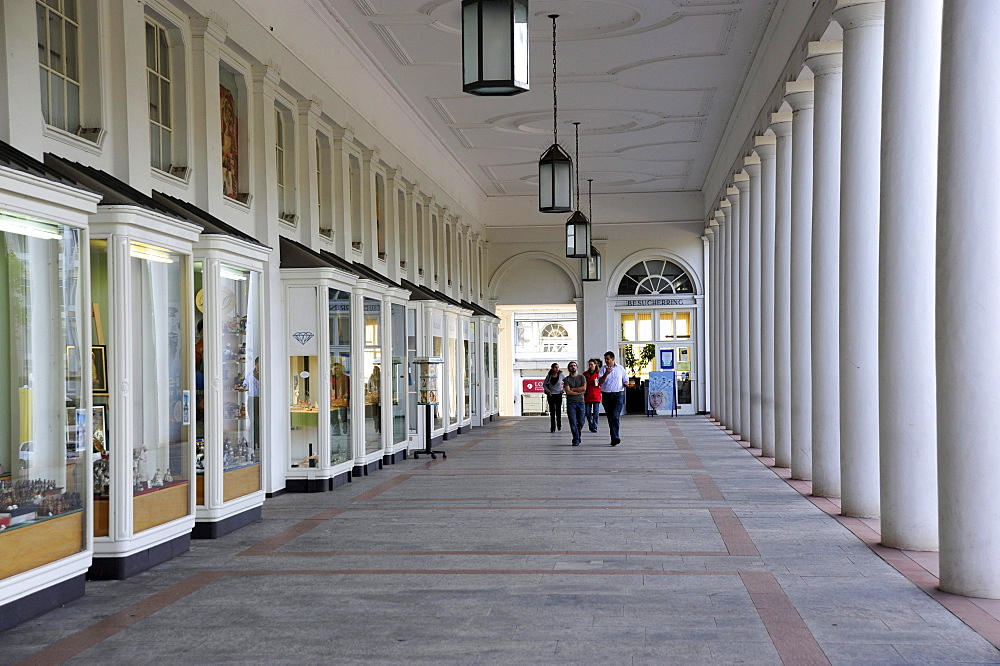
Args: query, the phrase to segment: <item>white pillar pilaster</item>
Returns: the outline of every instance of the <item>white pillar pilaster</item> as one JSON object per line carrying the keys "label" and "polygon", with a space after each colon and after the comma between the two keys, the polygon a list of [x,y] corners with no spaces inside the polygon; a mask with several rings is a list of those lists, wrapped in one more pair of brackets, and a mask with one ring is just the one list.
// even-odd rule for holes
{"label": "white pillar pilaster", "polygon": [[741,383],[740,332],[741,326],[739,300],[740,281],[739,270],[741,228],[743,223],[740,216],[740,198],[739,191],[735,186],[727,188],[726,195],[730,203],[730,227],[729,244],[730,248],[729,271],[730,280],[729,289],[730,365],[731,402],[730,406],[733,433],[741,439],[745,438],[745,426],[742,421],[741,392]]}
{"label": "white pillar pilaster", "polygon": [[926,0],[920,3],[890,3],[886,4],[882,123],[882,167],[879,284],[879,376],[881,511],[882,545],[911,550],[937,550],[938,542],[936,382],[934,327],[927,324],[934,318],[935,273],[929,269],[935,262],[938,136],[942,15],[943,0]]}
{"label": "white pillar pilaster", "polygon": [[793,479],[809,480],[812,475],[812,386],[811,357],[811,279],[812,221],[814,102],[812,80],[787,82],[785,99],[793,109],[793,122],[790,265],[790,336],[788,348],[790,352],[791,440],[791,475]]}
{"label": "white pillar pilaster", "polygon": [[761,204],[760,293],[761,371],[762,453],[764,457],[775,457],[774,364],[774,274],[775,218],[776,158],[776,139],[772,134],[756,137],[756,151],[761,161]]}
{"label": "white pillar pilaster", "polygon": [[881,110],[884,0],[840,0],[833,16],[843,27],[844,59],[842,136],[840,304],[841,480],[841,509],[843,516],[878,517],[879,510],[878,316],[878,270]]}
{"label": "white pillar pilaster", "polygon": [[711,401],[710,410],[711,416],[716,422],[721,423],[720,407],[721,399],[719,369],[721,365],[719,343],[718,339],[719,323],[718,302],[719,298],[718,269],[718,254],[719,242],[718,223],[713,216],[709,221],[706,233],[709,239],[709,261],[710,287],[709,296],[710,300],[709,313],[710,345],[710,368],[711,376],[710,397]]}
{"label": "white pillar pilaster", "polygon": [[940,510],[940,588],[948,592],[986,598],[1000,598],[1000,511],[997,504],[997,480],[1000,476],[1000,446],[996,434],[996,416],[1000,411],[1000,347],[995,342],[1000,323],[1000,302],[994,290],[1000,279],[1000,212],[992,193],[1000,180],[1000,126],[994,121],[1000,97],[1000,51],[996,47],[996,26],[1000,24],[1000,3],[989,0],[946,2],[943,14],[938,194],[936,318],[937,352],[938,475]]}
{"label": "white pillar pilaster", "polygon": [[755,448],[761,448],[762,438],[761,379],[761,334],[760,291],[761,275],[760,256],[761,168],[759,156],[752,154],[744,159],[744,168],[749,178],[748,202],[749,206],[748,221],[749,247],[747,284],[749,316],[748,320],[749,340],[748,358],[749,362],[750,419],[750,445]]}
{"label": "white pillar pilaster", "polygon": [[723,215],[723,249],[722,266],[723,278],[722,293],[724,317],[722,323],[723,330],[722,334],[725,353],[723,371],[723,383],[725,390],[724,405],[723,409],[726,428],[733,433],[737,432],[734,412],[733,357],[733,344],[732,327],[733,301],[732,297],[733,289],[732,261],[733,245],[732,203],[727,199],[723,198],[719,204]]}
{"label": "white pillar pilaster", "polygon": [[789,350],[790,330],[790,261],[792,162],[792,112],[772,113],[771,127],[776,136],[774,287],[774,324],[772,357],[774,369],[775,456],[775,467],[791,467],[791,366]]}
{"label": "white pillar pilaster", "polygon": [[811,320],[812,418],[812,495],[824,497],[840,496],[840,431],[839,364],[830,360],[839,353],[839,264],[841,119],[842,109],[842,41],[810,42],[806,64],[814,73],[814,143],[813,174],[811,298],[812,302]]}
{"label": "white pillar pilaster", "polygon": [[740,414],[740,439],[749,441],[752,427],[750,401],[750,377],[749,298],[748,280],[749,272],[749,243],[750,233],[749,212],[750,208],[749,193],[749,176],[743,171],[735,174],[734,185],[738,191],[739,209],[739,251],[737,276],[738,284],[738,327]]}

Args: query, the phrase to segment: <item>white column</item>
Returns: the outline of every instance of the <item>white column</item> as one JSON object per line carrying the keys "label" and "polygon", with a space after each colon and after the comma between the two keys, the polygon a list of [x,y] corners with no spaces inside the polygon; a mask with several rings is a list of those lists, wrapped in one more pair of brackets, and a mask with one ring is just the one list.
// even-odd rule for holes
{"label": "white column", "polygon": [[735,175],[734,183],[739,195],[739,245],[738,284],[738,327],[740,415],[740,439],[750,441],[752,427],[750,401],[750,357],[749,353],[750,341],[748,275],[749,277],[749,231],[750,189],[749,176],[741,171]]}
{"label": "white column", "polygon": [[761,448],[762,434],[761,386],[760,285],[761,280],[760,273],[760,217],[761,169],[759,156],[752,154],[744,159],[744,168],[749,178],[749,195],[748,232],[749,236],[748,277],[747,283],[749,316],[748,321],[749,335],[749,348],[748,352],[749,366],[750,412],[750,445],[755,448]]}
{"label": "white column", "polygon": [[[698,353],[699,368],[697,385],[698,389],[698,412],[710,413],[711,401],[713,362],[709,348],[710,335],[709,328],[712,289],[709,276],[710,254],[710,242],[711,234],[710,230],[706,225],[702,237],[703,291],[700,302],[701,306],[697,310],[697,329],[699,338]],[[584,283],[584,289],[591,283]]]}
{"label": "white column", "polygon": [[772,113],[771,128],[776,134],[775,223],[774,274],[774,344],[772,354],[774,370],[775,455],[775,467],[790,467],[791,457],[791,370],[789,349],[790,331],[790,265],[792,154],[792,112]]}
{"label": "white column", "polygon": [[709,249],[710,255],[709,269],[710,273],[710,305],[709,316],[711,341],[710,345],[711,367],[711,415],[715,421],[721,423],[720,408],[721,404],[720,373],[721,359],[718,335],[719,331],[719,292],[718,269],[718,252],[720,243],[718,223],[713,216],[709,222],[706,234],[709,238],[710,245]]}
{"label": "white column", "polygon": [[812,495],[824,497],[838,497],[840,493],[840,430],[839,365],[830,359],[839,353],[839,239],[840,217],[840,145],[842,102],[842,41],[824,41],[809,43],[806,64],[814,73],[814,134],[811,281],[812,393]]}
{"label": "white column", "polygon": [[791,209],[790,276],[790,323],[791,456],[791,475],[793,479],[809,480],[812,475],[812,386],[811,357],[811,281],[812,221],[814,102],[812,80],[787,82],[785,99],[793,109],[793,137]]}
{"label": "white column", "polygon": [[1000,513],[997,502],[997,487],[1000,476],[1000,445],[996,430],[996,417],[1000,412],[1000,347],[995,343],[1000,324],[1000,302],[995,291],[1000,279],[1000,212],[992,193],[1000,180],[1000,128],[994,120],[1000,99],[1000,51],[996,47],[996,28],[1000,23],[1000,3],[990,0],[968,0],[946,3],[943,20],[939,159],[936,305],[938,394],[937,398],[940,523],[940,589],[976,597],[1000,598]]}
{"label": "white column", "polygon": [[719,390],[719,419],[725,430],[729,430],[730,426],[728,407],[729,388],[727,378],[728,349],[725,323],[727,318],[726,297],[727,270],[725,261],[728,230],[728,226],[725,222],[725,215],[720,207],[715,213],[717,248],[716,253],[717,277],[717,340],[719,352],[717,356],[719,363],[717,375]]}
{"label": "white column", "polygon": [[723,229],[724,249],[722,261],[722,270],[724,275],[722,296],[724,313],[723,324],[723,336],[725,352],[725,363],[723,369],[723,382],[726,393],[724,400],[724,408],[725,422],[727,429],[733,433],[737,432],[734,410],[733,351],[732,321],[733,317],[733,280],[732,267],[733,241],[732,206],[731,201],[722,198],[720,205],[723,216]]}
{"label": "white column", "polygon": [[879,376],[881,511],[882,545],[911,550],[937,550],[938,540],[937,461],[936,376],[934,362],[935,330],[928,323],[934,318],[935,260],[938,136],[942,12],[943,0],[926,0],[920,3],[887,3],[885,21],[885,48],[882,123],[882,191],[879,266]]}
{"label": "white column", "polygon": [[844,29],[841,208],[840,316],[841,416],[841,512],[845,516],[874,517],[879,516],[878,323],[878,271],[881,104],[884,0],[839,2],[833,16]]}
{"label": "white column", "polygon": [[762,439],[761,446],[763,457],[775,457],[774,369],[773,355],[774,349],[774,265],[776,161],[776,138],[772,135],[763,135],[755,138],[755,149],[761,161],[760,268],[760,327]]}
{"label": "white column", "polygon": [[739,267],[741,226],[739,189],[729,186],[726,193],[731,205],[729,210],[730,220],[729,244],[730,248],[729,274],[730,278],[729,292],[730,308],[729,324],[730,328],[730,371],[731,401],[730,406],[733,433],[741,439],[745,438],[745,427],[741,418],[741,386],[740,329],[741,329],[739,292],[740,286]]}

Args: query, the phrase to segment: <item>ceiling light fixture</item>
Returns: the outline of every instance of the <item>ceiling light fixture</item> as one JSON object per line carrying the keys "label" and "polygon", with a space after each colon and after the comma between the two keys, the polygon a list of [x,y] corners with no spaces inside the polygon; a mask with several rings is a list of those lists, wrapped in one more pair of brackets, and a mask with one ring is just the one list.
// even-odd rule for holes
{"label": "ceiling light fixture", "polygon": [[512,96],[529,90],[528,0],[462,0],[463,68],[463,92],[483,96]]}
{"label": "ceiling light fixture", "polygon": [[[582,281],[596,282],[601,280],[601,271],[602,267],[601,258],[601,253],[591,244],[589,256],[581,260],[581,277]],[[592,187],[593,179],[588,179],[588,197],[589,213],[591,220],[593,220],[592,207]]]}
{"label": "ceiling light fixture", "polygon": [[552,20],[553,40],[553,125],[554,142],[541,157],[538,165],[539,211],[545,213],[563,213],[571,211],[573,196],[573,161],[561,147],[558,142],[557,96],[556,25],[557,13],[548,16]]}
{"label": "ceiling light fixture", "polygon": [[591,227],[589,218],[580,210],[579,199],[579,126],[580,122],[574,122],[576,137],[576,157],[577,165],[576,176],[577,180],[576,187],[576,209],[566,223],[565,229],[566,237],[566,256],[570,258],[585,258],[589,256],[591,244]]}

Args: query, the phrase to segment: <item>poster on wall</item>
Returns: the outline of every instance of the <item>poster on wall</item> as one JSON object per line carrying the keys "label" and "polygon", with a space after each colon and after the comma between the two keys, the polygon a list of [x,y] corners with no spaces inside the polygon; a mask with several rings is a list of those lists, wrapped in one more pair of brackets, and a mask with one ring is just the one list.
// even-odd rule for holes
{"label": "poster on wall", "polygon": [[660,370],[674,370],[674,348],[662,348],[659,350],[660,360]]}
{"label": "poster on wall", "polygon": [[648,389],[646,395],[647,404],[646,408],[650,413],[659,410],[672,411],[676,410],[675,393],[675,373],[671,371],[667,372],[654,372],[649,373]]}

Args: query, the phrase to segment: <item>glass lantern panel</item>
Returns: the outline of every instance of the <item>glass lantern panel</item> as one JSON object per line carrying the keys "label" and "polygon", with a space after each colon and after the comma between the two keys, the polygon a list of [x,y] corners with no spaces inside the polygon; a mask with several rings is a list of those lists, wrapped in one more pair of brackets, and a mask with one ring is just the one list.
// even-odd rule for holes
{"label": "glass lantern panel", "polygon": [[513,44],[512,25],[510,6],[508,2],[486,2],[481,5],[482,9],[483,41],[482,47],[483,67],[483,78],[487,81],[507,81],[512,79]]}
{"label": "glass lantern panel", "polygon": [[475,83],[479,79],[478,65],[480,48],[478,34],[478,6],[474,4],[464,5],[462,10],[463,30],[463,60],[464,84]]}
{"label": "glass lantern panel", "polygon": [[185,255],[141,243],[131,242],[129,263],[132,315],[132,372],[130,397],[132,416],[131,444],[132,452],[133,529],[137,533],[190,514],[188,469],[191,452],[189,434],[190,396],[187,372],[190,349]]}
{"label": "glass lantern panel", "polygon": [[[68,556],[83,550],[89,449],[104,451],[104,441],[88,440],[86,397],[91,388],[84,386],[86,354],[82,327],[89,323],[89,309],[81,302],[80,231],[45,223],[21,225],[0,211],[0,345],[0,412],[6,417],[0,435],[0,549],[17,574]],[[106,391],[107,374],[92,372],[92,379]],[[44,540],[51,545],[40,550],[32,545]]]}
{"label": "glass lantern panel", "polygon": [[528,8],[526,0],[514,0],[514,24],[513,28],[514,56],[514,82],[517,87],[527,90],[529,86],[529,43],[528,20]]}
{"label": "glass lantern panel", "polygon": [[351,293],[330,288],[329,294],[330,362],[330,463],[335,464],[352,460],[350,407],[351,401],[350,387],[351,359]]}

